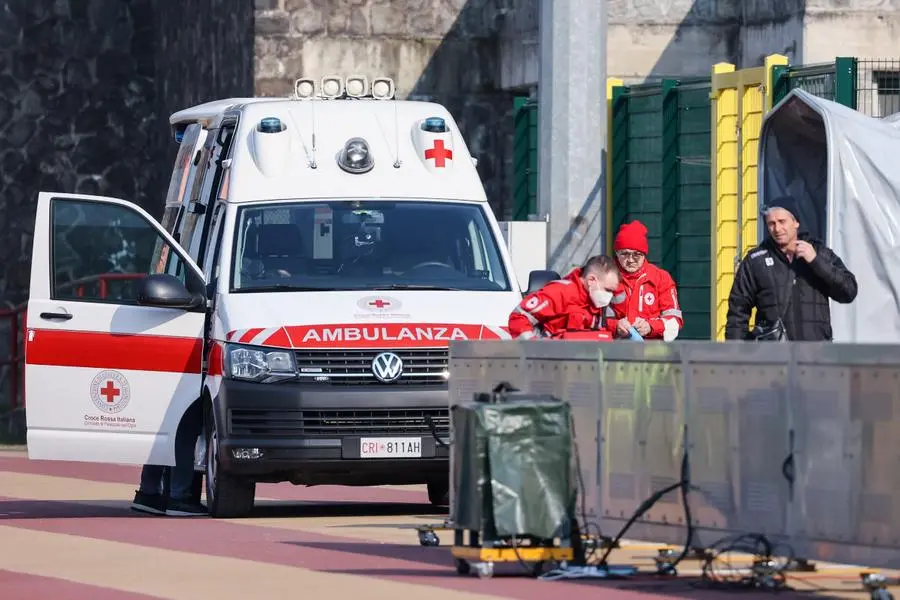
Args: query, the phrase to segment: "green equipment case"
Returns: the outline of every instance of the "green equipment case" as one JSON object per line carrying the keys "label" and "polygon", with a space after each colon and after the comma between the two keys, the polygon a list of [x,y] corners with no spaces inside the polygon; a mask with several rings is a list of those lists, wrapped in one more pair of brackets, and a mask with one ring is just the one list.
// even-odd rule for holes
{"label": "green equipment case", "polygon": [[476,394],[472,402],[455,405],[450,409],[454,432],[454,514],[450,516],[457,529],[479,532],[485,542],[514,536],[542,539],[568,538],[574,526],[577,490],[570,405],[552,396],[495,390],[494,394]]}

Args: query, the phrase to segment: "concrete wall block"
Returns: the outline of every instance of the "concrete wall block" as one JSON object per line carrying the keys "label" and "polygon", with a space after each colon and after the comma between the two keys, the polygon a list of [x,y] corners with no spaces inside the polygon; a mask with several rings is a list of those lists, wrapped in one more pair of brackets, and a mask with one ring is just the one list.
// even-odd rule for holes
{"label": "concrete wall block", "polygon": [[706,23],[720,21],[719,8],[720,4],[734,4],[723,0],[609,0],[608,7],[608,19],[611,24],[626,24],[631,25],[658,24]]}
{"label": "concrete wall block", "polygon": [[297,35],[317,35],[325,32],[328,19],[330,12],[327,0],[283,0],[285,13],[291,18],[291,33]]}
{"label": "concrete wall block", "polygon": [[540,11],[540,0],[515,0],[510,7],[501,10],[502,23],[501,28],[501,35],[506,38],[519,39],[537,39],[539,33]]}
{"label": "concrete wall block", "polygon": [[806,0],[805,5],[806,12],[810,13],[821,12],[843,13],[847,12],[868,11],[873,11],[885,14],[885,16],[896,11],[900,11],[900,1],[896,0]]}
{"label": "concrete wall block", "polygon": [[790,64],[802,64],[801,54],[802,48],[799,42],[804,36],[804,23],[802,17],[797,16],[778,23],[769,23],[750,26],[745,27],[742,33],[742,53],[739,64],[744,67],[758,66],[764,64],[765,57],[774,53],[782,54],[788,57]]}
{"label": "concrete wall block", "polygon": [[738,14],[746,25],[756,25],[760,24],[767,25],[781,23],[789,20],[793,17],[802,14],[807,0],[744,0],[742,7],[743,12]]}
{"label": "concrete wall block", "polygon": [[396,3],[392,0],[372,0],[370,8],[370,14],[371,32],[373,36],[382,36],[399,37],[404,38],[410,36],[409,22],[405,10],[398,10]]}
{"label": "concrete wall block", "polygon": [[267,80],[283,78],[288,79],[292,82],[297,78],[303,76],[302,70],[303,66],[302,55],[304,40],[298,37],[273,37],[265,38],[257,37],[255,41],[255,80]]}
{"label": "concrete wall block", "polygon": [[414,88],[436,48],[440,45],[440,41],[404,40],[384,40],[341,38],[311,38],[303,40],[301,46],[301,58],[303,76],[318,79],[327,74],[340,73],[361,73],[371,77],[385,75],[393,78],[397,86],[398,97],[404,96]]}
{"label": "concrete wall block", "polygon": [[367,0],[329,0],[326,11],[327,17],[327,28],[329,35],[357,37],[364,37],[370,35],[370,12]]}
{"label": "concrete wall block", "polygon": [[289,14],[283,11],[265,11],[263,12],[258,12],[255,17],[255,30],[257,35],[269,36],[286,35],[291,32],[291,18]]}

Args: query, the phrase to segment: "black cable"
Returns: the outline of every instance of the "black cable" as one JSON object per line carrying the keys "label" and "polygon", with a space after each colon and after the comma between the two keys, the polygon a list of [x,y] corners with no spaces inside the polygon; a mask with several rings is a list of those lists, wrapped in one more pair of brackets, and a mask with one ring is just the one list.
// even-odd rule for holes
{"label": "black cable", "polygon": [[600,560],[601,565],[606,566],[608,557],[618,544],[633,524],[661,500],[666,494],[679,489],[681,490],[682,501],[687,529],[687,538],[681,554],[669,567],[673,569],[689,554],[695,532],[689,500],[690,482],[690,468],[687,441],[687,424],[683,429],[684,451],[682,457],[680,473],[680,481],[654,493],[643,501],[609,545]]}
{"label": "black cable", "polygon": [[[777,589],[783,587],[786,581],[785,573],[794,559],[794,551],[788,543],[773,543],[764,534],[750,533],[723,537],[708,547],[711,553],[704,562],[702,569],[702,581],[704,585],[720,588],[728,588],[743,589],[763,587],[770,589]],[[759,560],[772,563],[765,568],[765,573],[756,572],[751,565],[749,574],[734,569],[730,556],[735,553],[749,555]],[[783,546],[787,551],[782,556],[783,562],[775,562],[776,549]],[[716,568],[718,563],[724,563],[724,567]]]}
{"label": "black cable", "polygon": [[[587,494],[581,467],[580,458],[580,454],[578,450],[575,428],[574,415],[570,413],[570,423],[572,438],[572,445],[575,463],[577,486],[573,500],[577,507],[579,494],[581,499],[581,520],[576,533],[580,536],[584,534],[585,538],[590,538],[591,528],[595,528],[597,532],[595,537],[598,545],[602,537],[602,529],[598,523],[589,521],[587,517],[586,506]],[[597,550],[597,545],[591,551],[585,554],[584,559],[586,564]],[[570,535],[573,528],[570,527]],[[583,541],[581,545],[583,548]]]}

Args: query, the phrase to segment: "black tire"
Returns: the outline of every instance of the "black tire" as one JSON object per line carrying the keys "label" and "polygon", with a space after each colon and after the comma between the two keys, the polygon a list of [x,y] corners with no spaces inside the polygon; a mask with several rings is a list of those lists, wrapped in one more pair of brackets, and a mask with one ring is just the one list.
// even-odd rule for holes
{"label": "black tire", "polygon": [[207,508],[210,516],[216,518],[238,518],[248,516],[252,511],[255,500],[255,482],[221,472],[218,454],[217,431],[216,424],[211,411],[208,411],[205,421],[205,430],[207,446],[206,485]]}
{"label": "black tire", "polygon": [[435,506],[449,506],[449,480],[435,480],[427,482],[427,487],[428,499],[431,504]]}

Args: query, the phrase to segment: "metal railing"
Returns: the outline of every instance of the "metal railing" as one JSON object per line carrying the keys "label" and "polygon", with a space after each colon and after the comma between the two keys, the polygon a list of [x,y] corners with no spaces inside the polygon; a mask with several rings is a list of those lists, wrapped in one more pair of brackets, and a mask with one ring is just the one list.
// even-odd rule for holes
{"label": "metal railing", "polygon": [[900,59],[856,59],[856,110],[873,117],[883,117],[900,112]]}

